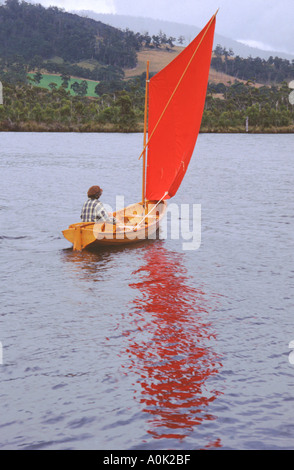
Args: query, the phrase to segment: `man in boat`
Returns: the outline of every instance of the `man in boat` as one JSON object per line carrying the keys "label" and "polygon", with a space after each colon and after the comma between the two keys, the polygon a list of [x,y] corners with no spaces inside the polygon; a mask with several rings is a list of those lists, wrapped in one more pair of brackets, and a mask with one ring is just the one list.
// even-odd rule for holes
{"label": "man in boat", "polygon": [[104,207],[102,202],[99,199],[103,191],[99,186],[91,186],[87,192],[88,200],[84,203],[81,214],[81,218],[83,222],[108,222],[116,225],[116,220],[114,217],[110,217]]}

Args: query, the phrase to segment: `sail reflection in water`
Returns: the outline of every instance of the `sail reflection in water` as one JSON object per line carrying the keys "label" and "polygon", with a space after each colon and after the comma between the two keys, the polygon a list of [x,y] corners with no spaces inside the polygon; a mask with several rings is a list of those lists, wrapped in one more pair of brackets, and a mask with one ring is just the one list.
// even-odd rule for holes
{"label": "sail reflection in water", "polygon": [[127,351],[131,365],[129,367],[136,375],[140,390],[140,400],[144,411],[150,415],[148,432],[155,438],[170,438],[183,439],[198,425],[207,420],[214,420],[213,415],[209,413],[209,405],[220,393],[216,391],[209,390],[208,379],[219,371],[221,364],[212,351],[209,343],[213,336],[213,329],[208,319],[209,307],[205,292],[200,288],[196,288],[190,285],[180,254],[167,251],[161,244],[157,243],[145,248],[144,263],[134,274],[141,279],[129,285],[138,291],[138,297],[133,301],[132,319],[137,328],[135,334],[125,331],[125,335],[128,339]]}

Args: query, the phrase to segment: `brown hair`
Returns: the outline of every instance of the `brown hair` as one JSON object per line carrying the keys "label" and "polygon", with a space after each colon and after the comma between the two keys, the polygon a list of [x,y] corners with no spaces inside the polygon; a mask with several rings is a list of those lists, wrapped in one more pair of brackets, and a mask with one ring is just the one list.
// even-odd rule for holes
{"label": "brown hair", "polygon": [[98,186],[91,186],[89,189],[87,194],[89,198],[94,199],[99,199],[102,193],[102,189]]}

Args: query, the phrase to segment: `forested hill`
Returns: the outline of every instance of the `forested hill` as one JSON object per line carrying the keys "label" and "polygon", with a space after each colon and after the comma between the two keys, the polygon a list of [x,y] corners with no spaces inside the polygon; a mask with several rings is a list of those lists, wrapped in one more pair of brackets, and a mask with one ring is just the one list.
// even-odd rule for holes
{"label": "forested hill", "polygon": [[[72,76],[99,81],[122,81],[126,69],[134,69],[138,63],[138,52],[148,49],[151,55],[151,49],[157,55],[156,60],[159,67],[153,73],[161,69],[158,59],[158,53],[163,51],[170,62],[172,55],[169,51],[174,50],[174,42],[177,38],[169,37],[161,31],[156,35],[150,37],[148,33],[135,33],[127,29],[123,31],[96,20],[65,12],[55,7],[45,8],[39,4],[34,5],[21,0],[6,0],[4,5],[0,6],[0,79],[11,83],[26,82],[28,70],[44,69],[49,73],[66,73]],[[259,58],[251,58],[243,59],[238,56],[233,57],[234,53],[218,45],[211,63],[211,68],[217,71],[229,75],[238,80],[251,80],[265,84],[280,83],[285,80],[292,80],[294,71],[294,61],[270,57],[267,61]]]}
{"label": "forested hill", "polygon": [[5,58],[20,56],[26,61],[30,61],[33,57],[38,56],[48,60],[56,55],[69,62],[76,62],[83,59],[94,59],[103,64],[112,65],[120,67],[133,67],[136,63],[136,51],[132,41],[132,35],[98,21],[65,12],[56,7],[44,8],[40,4],[34,5],[16,0],[6,0],[5,4],[0,7],[0,57]]}
{"label": "forested hill", "polygon": [[[145,88],[145,60],[150,58],[150,75],[156,73],[180,51],[181,47],[174,47],[174,38],[162,33],[150,37],[149,33],[139,34],[128,30],[122,31],[95,20],[64,12],[56,7],[45,8],[40,5],[33,5],[21,0],[7,0],[0,7],[0,80],[3,84],[3,101],[0,105],[0,131],[83,131],[87,132],[110,131],[142,131],[144,120]],[[293,79],[294,61],[270,57],[267,61],[257,58],[242,59],[219,45],[214,50],[211,66],[215,78],[209,82],[201,130],[207,132],[245,132],[245,124],[250,132],[294,132],[294,109],[289,100],[290,89],[287,82]],[[144,72],[140,67],[144,58]],[[94,90],[90,92],[89,81]]]}

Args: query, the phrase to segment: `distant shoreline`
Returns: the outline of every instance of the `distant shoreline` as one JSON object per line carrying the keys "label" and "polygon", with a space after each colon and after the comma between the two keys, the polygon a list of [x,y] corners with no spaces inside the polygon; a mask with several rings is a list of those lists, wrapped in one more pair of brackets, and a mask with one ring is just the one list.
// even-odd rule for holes
{"label": "distant shoreline", "polygon": [[[113,124],[108,123],[102,124],[93,123],[76,125],[66,125],[58,123],[49,125],[46,123],[32,121],[24,122],[16,122],[2,121],[0,124],[0,132],[35,132],[58,133],[62,132],[67,133],[143,133],[143,125],[139,123],[137,126],[130,130],[126,131]],[[200,129],[200,133],[215,134],[234,134],[238,133],[243,134],[290,134],[294,133],[294,126],[282,127],[273,127],[261,129],[257,127],[253,129],[249,127],[248,132],[243,128],[237,126],[234,128],[232,127],[228,129],[214,128],[208,128],[204,126]]]}

